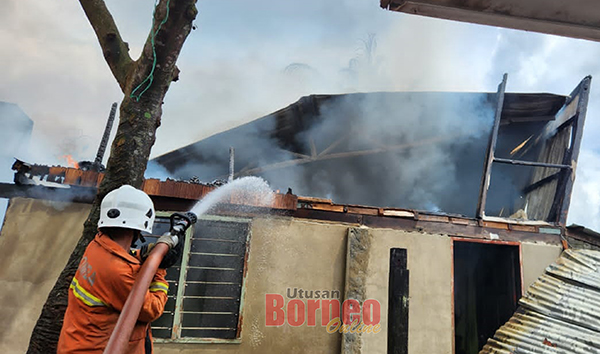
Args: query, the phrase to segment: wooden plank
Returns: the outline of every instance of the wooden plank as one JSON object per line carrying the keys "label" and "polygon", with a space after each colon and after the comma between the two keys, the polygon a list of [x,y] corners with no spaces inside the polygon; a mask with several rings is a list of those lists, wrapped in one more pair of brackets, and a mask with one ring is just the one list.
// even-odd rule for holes
{"label": "wooden plank", "polygon": [[522,231],[535,233],[538,232],[537,227],[532,225],[527,225],[511,224],[510,227],[511,230],[518,231]]}
{"label": "wooden plank", "polygon": [[349,213],[359,214],[370,215],[378,215],[378,208],[361,207],[351,206],[347,206],[346,212]]}
{"label": "wooden plank", "polygon": [[415,217],[415,213],[410,211],[402,210],[383,209],[382,211],[382,215],[384,216],[399,217],[409,218],[413,218]]}
{"label": "wooden plank", "polygon": [[500,125],[502,126],[515,123],[520,123],[541,122],[545,122],[555,120],[555,116],[527,116],[523,117],[511,117],[506,119],[502,119]]}
{"label": "wooden plank", "polygon": [[523,194],[527,194],[534,190],[535,190],[547,184],[548,183],[553,181],[557,179],[561,174],[560,172],[557,172],[542,179],[528,186],[523,189]]}
{"label": "wooden plank", "polygon": [[159,195],[160,181],[159,179],[147,179],[143,181],[142,189],[146,194],[151,195]]}
{"label": "wooden plank", "polygon": [[312,203],[311,205],[314,210],[332,211],[335,212],[344,212],[344,208],[346,208],[342,205],[335,205],[316,203]]}
{"label": "wooden plank", "polygon": [[554,132],[551,130],[555,130],[561,126],[575,116],[579,110],[580,96],[575,94],[571,99],[557,114],[556,120],[547,126],[547,131],[545,131],[545,135],[552,136]]}
{"label": "wooden plank", "polygon": [[486,227],[498,229],[503,229],[508,230],[509,228],[508,224],[506,223],[497,222],[482,220],[481,223],[483,227]]}
{"label": "wooden plank", "polygon": [[459,218],[451,217],[450,220],[451,223],[460,225],[464,225],[477,226],[478,224],[479,223],[475,220],[463,218]]}
{"label": "wooden plank", "polygon": [[419,213],[417,219],[420,221],[438,222],[445,223],[449,223],[451,219],[447,216],[439,215],[435,215]]}
{"label": "wooden plank", "polygon": [[571,165],[557,164],[538,162],[530,161],[516,160],[501,158],[494,158],[494,162],[509,164],[516,165],[520,165],[538,167],[558,168],[563,169],[571,169]]}
{"label": "wooden plank", "polygon": [[78,185],[81,183],[81,179],[83,172],[83,171],[78,169],[68,168],[65,172],[65,177],[63,183],[63,184],[72,185]]}
{"label": "wooden plank", "polygon": [[[589,97],[591,81],[591,76],[588,76],[581,82],[577,89],[579,96],[576,117],[573,128],[573,134],[569,156],[572,165],[576,165],[578,158],[581,144]],[[565,184],[562,190],[557,191],[557,196],[560,192],[562,199],[562,201],[558,217],[558,222],[562,225],[566,225],[571,196],[573,188],[575,176],[574,172],[572,170],[566,173]]]}
{"label": "wooden plank", "polygon": [[485,208],[488,189],[489,189],[490,177],[496,146],[499,127],[503,106],[507,80],[507,74],[504,74],[503,79],[498,88],[496,109],[493,128],[491,133],[487,150],[487,158],[484,163],[483,174],[480,187],[480,191],[476,215],[478,218],[482,218],[485,214]]}
{"label": "wooden plank", "polygon": [[324,203],[333,204],[332,200],[330,199],[320,198],[312,197],[298,196],[298,202],[303,203]]}
{"label": "wooden plank", "polygon": [[292,194],[286,194],[288,193],[284,194],[275,194],[275,195],[272,207],[276,209],[283,209],[294,210],[297,208],[298,200],[297,196],[296,196]]}
{"label": "wooden plank", "polygon": [[409,270],[407,269],[407,249],[393,248],[390,251],[389,289],[388,296],[388,354],[408,354],[409,297]]}

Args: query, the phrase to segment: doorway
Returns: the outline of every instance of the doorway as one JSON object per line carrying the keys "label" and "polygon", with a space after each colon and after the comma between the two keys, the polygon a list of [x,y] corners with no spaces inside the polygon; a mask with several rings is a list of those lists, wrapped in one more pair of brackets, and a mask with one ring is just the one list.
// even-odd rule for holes
{"label": "doorway", "polygon": [[520,256],[520,247],[518,243],[506,243],[474,242],[454,239],[453,243],[454,263],[454,310],[455,332],[455,354],[477,354],[494,332],[512,316],[518,305],[518,301],[522,294]]}

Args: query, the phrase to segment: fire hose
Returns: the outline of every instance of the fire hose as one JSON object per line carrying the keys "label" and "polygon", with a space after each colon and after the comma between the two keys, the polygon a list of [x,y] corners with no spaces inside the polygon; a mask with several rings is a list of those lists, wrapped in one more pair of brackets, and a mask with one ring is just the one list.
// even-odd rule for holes
{"label": "fire hose", "polygon": [[[148,257],[144,262],[136,278],[136,280],[122,310],[115,327],[110,337],[103,354],[121,354],[126,352],[132,332],[142,307],[145,296],[156,272],[162,260],[169,250],[169,246],[164,243],[158,243],[154,247]],[[167,234],[178,238],[179,242],[183,242],[186,230],[198,220],[194,213],[189,212],[187,213],[175,213],[170,217],[171,225],[170,231]]]}

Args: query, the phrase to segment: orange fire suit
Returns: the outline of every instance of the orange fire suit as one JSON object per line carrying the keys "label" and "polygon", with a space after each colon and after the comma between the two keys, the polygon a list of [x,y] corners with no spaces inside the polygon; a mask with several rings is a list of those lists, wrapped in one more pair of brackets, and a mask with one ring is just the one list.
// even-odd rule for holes
{"label": "orange fire suit", "polygon": [[[57,350],[57,354],[76,353],[102,353],[117,322],[120,313],[135,281],[136,276],[142,266],[138,253],[128,253],[108,236],[100,232],[88,246],[70,286],[68,298],[68,305],[65,315]],[[168,284],[165,279],[166,271],[159,268],[146,294],[139,317],[132,334],[127,353],[152,353],[152,338],[149,324],[161,316],[167,299]]]}

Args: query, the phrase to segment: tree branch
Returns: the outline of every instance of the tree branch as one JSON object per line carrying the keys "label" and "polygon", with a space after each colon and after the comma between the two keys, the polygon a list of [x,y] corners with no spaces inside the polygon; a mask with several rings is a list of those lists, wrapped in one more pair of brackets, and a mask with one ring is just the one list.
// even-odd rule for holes
{"label": "tree branch", "polygon": [[104,57],[123,92],[125,93],[127,81],[127,77],[133,61],[129,55],[129,48],[127,43],[122,40],[121,36],[112,16],[106,6],[103,0],[79,0],[80,3],[89,21],[95,32],[102,50]]}
{"label": "tree branch", "polygon": [[[154,77],[153,84],[164,86],[165,92],[170,82],[177,81],[180,71],[175,65],[183,45],[192,28],[192,22],[195,18],[198,12],[195,5],[198,0],[160,0],[156,8],[154,15],[154,25],[149,34],[140,57],[137,61],[136,76],[133,83],[137,85],[144,80],[151,71],[154,61],[154,52],[156,55],[156,66],[153,73]],[[154,50],[153,52],[152,35],[155,34],[154,39]],[[170,7],[167,14],[167,5]],[[160,24],[166,20],[163,25]]]}

